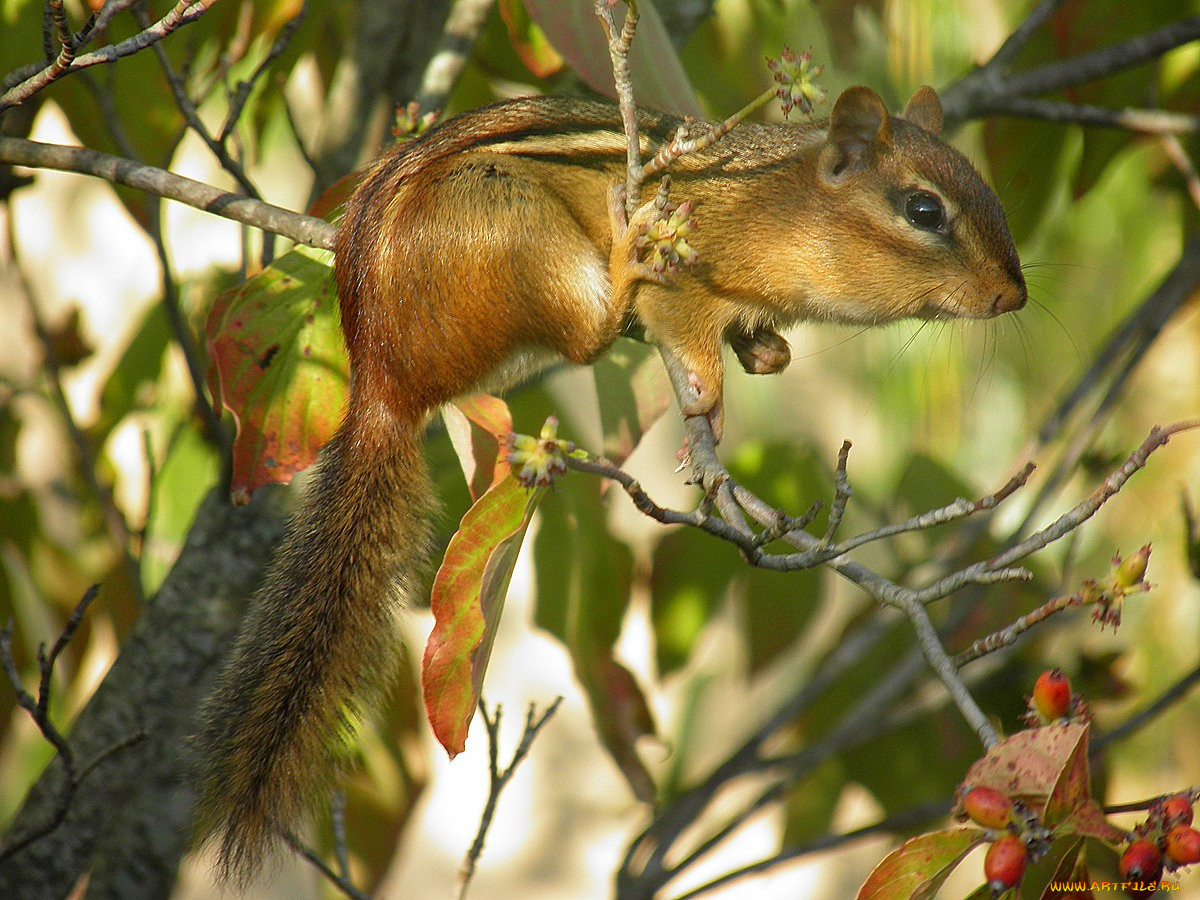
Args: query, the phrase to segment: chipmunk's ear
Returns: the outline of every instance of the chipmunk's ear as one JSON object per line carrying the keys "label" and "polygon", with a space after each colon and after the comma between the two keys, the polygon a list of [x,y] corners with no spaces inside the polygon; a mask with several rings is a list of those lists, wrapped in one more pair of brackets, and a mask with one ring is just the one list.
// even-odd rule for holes
{"label": "chipmunk's ear", "polygon": [[837,99],[832,110],[826,142],[819,159],[819,172],[829,181],[837,182],[869,166],[874,153],[890,148],[893,139],[890,116],[881,98],[872,90],[861,85],[846,89]]}
{"label": "chipmunk's ear", "polygon": [[943,123],[943,110],[939,99],[935,91],[930,87],[926,85],[918,88],[906,105],[900,117],[936,136],[940,135]]}

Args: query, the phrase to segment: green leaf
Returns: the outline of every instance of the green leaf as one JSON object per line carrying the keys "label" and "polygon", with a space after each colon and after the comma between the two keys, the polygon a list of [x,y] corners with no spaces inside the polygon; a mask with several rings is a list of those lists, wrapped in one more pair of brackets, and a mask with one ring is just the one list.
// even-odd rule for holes
{"label": "green leaf", "polygon": [[858,900],[911,900],[915,898],[931,898],[955,866],[978,844],[984,841],[983,832],[977,829],[950,829],[921,835],[907,841],[900,847],[892,851],[873,871],[858,892]]}
{"label": "green leaf", "polygon": [[422,681],[426,712],[436,737],[452,758],[464,749],[466,737],[481,691],[484,676],[512,572],[527,529],[544,489],[526,490],[514,478],[506,478],[496,484],[468,511],[451,541],[434,583],[430,606],[436,623],[426,645],[422,667]]}
{"label": "green leaf", "polygon": [[[732,547],[723,547],[708,536],[687,529],[669,534],[655,547],[651,580],[651,608],[660,671],[668,674],[685,664],[693,644],[732,588],[748,644],[751,674],[759,671],[795,642],[818,608],[824,576],[820,570],[777,572],[747,567]],[[798,514],[831,491],[830,483],[812,451],[781,444],[748,443],[742,446],[728,464],[734,479],[777,506]]]}
{"label": "green leaf", "polygon": [[652,803],[657,795],[654,780],[637,753],[636,744],[643,737],[655,734],[656,726],[642,690],[631,673],[607,652],[603,651],[577,662],[577,673],[587,690],[594,720],[602,743],[619,768],[636,797],[643,802]]}
{"label": "green leaf", "polygon": [[151,489],[150,517],[147,522],[141,558],[141,574],[144,591],[148,597],[157,589],[174,563],[192,525],[198,508],[219,475],[219,461],[214,448],[196,428],[181,427],[175,433],[162,465],[156,474]]}
{"label": "green leaf", "polygon": [[139,327],[102,389],[100,404],[101,418],[93,428],[97,440],[101,440],[127,415],[138,407],[143,385],[156,382],[163,367],[164,354],[173,337],[163,304],[153,304],[148,309]]}
{"label": "green leaf", "polygon": [[658,354],[652,346],[627,340],[617,342],[609,352],[592,367],[597,393],[604,439],[603,454],[615,464],[620,466],[639,444],[645,433],[672,405],[673,393]]}
{"label": "green leaf", "polygon": [[844,769],[834,757],[820,765],[812,774],[789,787],[784,804],[786,820],[782,846],[793,847],[817,840],[828,834],[847,780]]}
{"label": "green leaf", "polygon": [[578,476],[559,480],[555,485],[554,502],[546,504],[540,511],[540,524],[535,544],[537,579],[537,624],[561,639],[574,653],[591,648],[610,648],[617,638],[627,606],[632,574],[633,558],[628,546],[612,537],[607,527],[606,508],[599,478]]}
{"label": "green leaf", "polygon": [[909,458],[897,482],[894,497],[904,502],[906,513],[913,514],[928,511],[948,504],[961,497],[972,497],[976,491],[943,462],[924,454],[915,454]]}
{"label": "green leaf", "polygon": [[696,641],[715,614],[734,576],[735,567],[741,564],[734,552],[721,552],[709,535],[694,534],[691,530],[680,530],[669,534],[657,543],[652,559],[651,590],[651,618],[655,637],[656,661],[659,672],[665,676],[677,671],[685,665]]}
{"label": "green leaf", "polygon": [[1046,220],[1050,212],[1066,208],[1071,199],[1068,186],[1078,174],[1083,143],[1080,131],[1068,128],[1051,128],[1042,123],[1013,118],[1000,118],[986,121],[983,133],[992,182],[996,187],[1005,208],[1007,221],[1015,241],[1022,246],[1051,224]]}
{"label": "green leaf", "polygon": [[212,367],[210,375],[214,398],[233,413],[238,428],[233,453],[232,491],[235,499],[244,500],[262,484],[288,481],[294,473],[308,467],[339,425],[347,394],[347,361],[337,317],[336,293],[327,254],[298,247],[237,288],[218,297],[207,321],[207,343]]}
{"label": "green leaf", "polygon": [[531,19],[522,0],[502,0],[499,4],[499,12],[505,24],[512,46],[526,67],[537,77],[544,79],[554,75],[561,71],[564,65],[564,60],[555,50],[540,27]]}

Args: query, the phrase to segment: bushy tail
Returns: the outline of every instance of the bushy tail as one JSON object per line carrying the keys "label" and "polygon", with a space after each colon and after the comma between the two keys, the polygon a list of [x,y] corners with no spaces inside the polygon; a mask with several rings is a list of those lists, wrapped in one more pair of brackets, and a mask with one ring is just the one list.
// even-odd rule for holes
{"label": "bushy tail", "polygon": [[325,449],[306,500],[291,524],[289,534],[248,614],[243,630],[203,711],[196,746],[201,763],[200,829],[219,842],[221,876],[243,884],[256,872],[282,833],[294,832],[311,810],[326,799],[345,757],[343,743],[353,719],[375,701],[398,659],[394,619],[427,563],[432,496],[422,455],[420,426],[401,422],[377,406],[353,409],[339,432]]}

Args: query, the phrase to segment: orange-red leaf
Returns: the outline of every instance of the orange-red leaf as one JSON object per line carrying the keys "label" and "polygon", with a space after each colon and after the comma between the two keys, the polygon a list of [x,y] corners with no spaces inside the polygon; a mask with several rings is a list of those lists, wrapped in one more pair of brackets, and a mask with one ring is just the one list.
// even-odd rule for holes
{"label": "orange-red leaf", "polygon": [[963,783],[969,787],[982,785],[993,788],[1013,798],[1019,798],[1041,810],[1073,757],[1078,753],[1081,743],[1086,752],[1088,726],[1081,724],[1065,724],[1020,731],[1001,741],[990,749],[985,757],[972,765]]}
{"label": "orange-red leaf", "polygon": [[431,602],[435,623],[424,652],[422,680],[426,712],[436,737],[452,758],[462,751],[475,710],[512,571],[524,536],[544,489],[526,490],[515,479],[507,478],[494,485],[467,512],[449,546],[434,583]]}
{"label": "orange-red leaf", "polygon": [[474,395],[443,406],[443,417],[451,442],[465,475],[472,500],[477,500],[493,485],[508,476],[509,468],[503,459],[503,439],[512,432],[512,420],[507,406],[502,399],[486,395]]}
{"label": "orange-red leaf", "polygon": [[237,428],[233,454],[232,488],[235,499],[244,501],[262,484],[288,481],[294,473],[308,466],[336,430],[346,401],[348,364],[337,318],[336,295],[327,255],[301,247],[284,255],[259,274],[217,298],[207,322],[207,342],[211,362],[210,383],[217,402],[232,412]]}
{"label": "orange-red leaf", "polygon": [[981,830],[969,829],[952,829],[920,835],[907,841],[900,847],[894,850],[877,865],[858,892],[858,900],[909,900],[913,898],[931,897],[956,865],[985,837]]}

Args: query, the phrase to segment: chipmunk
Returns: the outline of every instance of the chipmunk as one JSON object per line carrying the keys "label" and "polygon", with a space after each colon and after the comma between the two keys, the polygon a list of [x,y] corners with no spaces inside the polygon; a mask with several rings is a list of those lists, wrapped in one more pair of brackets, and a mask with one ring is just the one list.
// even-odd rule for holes
{"label": "chipmunk", "polygon": [[[743,124],[706,148],[672,163],[672,197],[691,200],[699,224],[689,238],[700,263],[663,279],[637,261],[637,234],[653,212],[651,184],[640,199],[644,204],[626,226],[609,189],[625,177],[625,138],[615,106],[576,99],[533,97],[503,102],[460,115],[388,151],[366,171],[338,226],[335,253],[341,316],[352,374],[349,402],[340,430],[323,451],[312,485],[205,708],[197,743],[204,762],[199,827],[218,835],[222,874],[245,881],[280,835],[290,834],[333,785],[340,767],[338,746],[397,663],[394,615],[413,596],[430,556],[430,521],[435,505],[421,453],[425,422],[441,404],[468,391],[503,389],[557,359],[585,365],[601,356],[633,317],[685,366],[698,399],[682,411],[722,424],[722,344],[730,342],[749,371],[776,371],[788,362],[787,344],[774,330],[804,320],[875,324],[901,319],[989,318],[1022,308],[1028,293],[1000,203],[964,155],[939,140],[943,111],[932,88],[920,88],[896,118],[870,88],[852,87],[838,96],[828,121],[796,126]],[[682,122],[666,115],[641,113],[639,121],[645,155],[669,142]]]}

